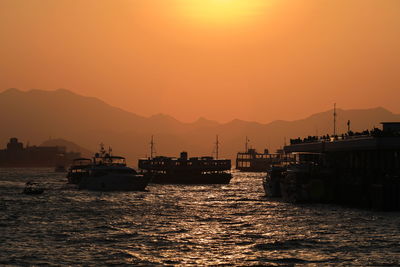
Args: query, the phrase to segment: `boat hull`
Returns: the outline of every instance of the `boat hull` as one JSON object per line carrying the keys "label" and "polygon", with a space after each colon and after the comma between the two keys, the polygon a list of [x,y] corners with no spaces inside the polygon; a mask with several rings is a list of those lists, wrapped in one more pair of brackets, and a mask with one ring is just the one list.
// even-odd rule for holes
{"label": "boat hull", "polygon": [[309,173],[294,172],[292,173],[288,173],[286,177],[282,179],[280,184],[282,196],[283,200],[292,203],[302,203],[319,202],[323,202],[323,198],[325,190],[324,181],[321,177],[313,175]]}
{"label": "boat hull", "polygon": [[259,168],[247,167],[237,167],[235,168],[241,172],[267,172],[269,167],[270,166],[266,166],[266,167]]}
{"label": "boat hull", "polygon": [[78,185],[79,189],[91,190],[96,191],[141,191],[145,190],[145,189],[148,184],[150,180],[150,176],[146,175],[124,175],[112,174],[114,175],[94,176],[88,176],[82,177]]}
{"label": "boat hull", "polygon": [[281,194],[280,181],[271,179],[271,177],[267,175],[263,180],[263,186],[265,193],[266,196],[269,197],[279,197],[283,196]]}
{"label": "boat hull", "polygon": [[282,196],[280,183],[281,183],[282,178],[285,176],[286,172],[286,168],[279,166],[275,166],[271,168],[270,168],[267,173],[265,177],[263,179],[263,186],[265,193],[266,197],[280,197]]}
{"label": "boat hull", "polygon": [[152,183],[161,184],[229,184],[230,180],[232,179],[232,175],[229,173],[207,174],[181,174],[177,175],[169,174],[159,174],[155,173],[157,174],[153,174]]}
{"label": "boat hull", "polygon": [[81,182],[82,178],[88,175],[89,175],[88,172],[86,173],[82,173],[72,174],[68,173],[67,175],[68,183],[71,184],[79,184]]}

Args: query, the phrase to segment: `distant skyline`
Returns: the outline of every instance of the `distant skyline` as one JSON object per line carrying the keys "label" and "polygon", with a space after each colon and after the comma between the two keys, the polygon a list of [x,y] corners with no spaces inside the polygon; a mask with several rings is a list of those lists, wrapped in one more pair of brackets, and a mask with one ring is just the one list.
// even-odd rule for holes
{"label": "distant skyline", "polygon": [[202,117],[221,122],[237,119],[266,123],[277,119],[296,120],[333,107],[333,103],[344,109],[361,109],[381,106],[400,114],[398,102],[400,95],[400,0],[299,1],[279,0],[134,0],[89,0],[81,1],[59,0],[0,0],[0,92],[9,88],[54,90],[58,88],[65,88],[78,94],[96,97],[112,105],[143,116],[149,116],[160,113],[169,115],[181,121],[190,122]]}

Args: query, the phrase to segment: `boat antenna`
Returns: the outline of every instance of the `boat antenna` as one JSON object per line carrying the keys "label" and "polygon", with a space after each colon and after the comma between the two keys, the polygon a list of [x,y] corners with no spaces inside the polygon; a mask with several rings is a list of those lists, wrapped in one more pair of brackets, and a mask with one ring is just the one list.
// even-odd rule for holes
{"label": "boat antenna", "polygon": [[249,140],[247,136],[245,138],[245,152],[249,151],[248,150],[248,144],[250,140]]}
{"label": "boat antenna", "polygon": [[220,136],[216,135],[216,144],[215,142],[216,148],[215,146],[216,152],[216,159],[220,158],[219,157],[219,137]]}
{"label": "boat antenna", "polygon": [[333,126],[333,134],[335,138],[336,136],[336,122],[337,116],[336,107],[336,103],[334,103],[334,110],[333,117],[334,115]]}
{"label": "boat antenna", "polygon": [[153,158],[155,153],[155,148],[154,137],[152,134],[151,138],[150,147],[150,156],[151,160]]}
{"label": "boat antenna", "polygon": [[104,148],[104,144],[102,143],[100,143],[100,152],[101,156],[104,156],[106,152]]}

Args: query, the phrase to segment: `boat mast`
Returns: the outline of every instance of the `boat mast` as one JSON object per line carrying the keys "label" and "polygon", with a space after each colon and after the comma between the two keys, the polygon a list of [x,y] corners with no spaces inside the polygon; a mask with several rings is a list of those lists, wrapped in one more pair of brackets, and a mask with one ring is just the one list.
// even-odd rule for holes
{"label": "boat mast", "polygon": [[336,120],[337,116],[336,109],[336,103],[334,103],[334,110],[333,117],[334,115],[333,128],[334,131],[333,132],[334,137],[336,137]]}
{"label": "boat mast", "polygon": [[219,137],[220,136],[216,135],[216,144],[215,142],[216,148],[216,159],[220,158],[219,157]]}
{"label": "boat mast", "polygon": [[155,151],[154,146],[155,145],[154,141],[154,137],[152,134],[151,138],[150,147],[150,159],[153,159]]}
{"label": "boat mast", "polygon": [[100,143],[100,154],[103,158],[106,152],[104,146],[104,144],[102,143]]}
{"label": "boat mast", "polygon": [[246,138],[245,141],[245,152],[249,151],[248,150],[248,144],[249,140],[247,136],[244,138]]}

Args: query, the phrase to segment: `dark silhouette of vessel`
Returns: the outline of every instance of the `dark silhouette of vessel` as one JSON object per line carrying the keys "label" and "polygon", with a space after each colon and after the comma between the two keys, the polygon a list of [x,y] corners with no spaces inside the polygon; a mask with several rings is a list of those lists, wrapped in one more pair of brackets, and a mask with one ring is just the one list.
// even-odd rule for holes
{"label": "dark silhouette of vessel", "polygon": [[279,180],[280,180],[280,187],[282,198],[286,201],[293,203],[322,202],[325,191],[325,183],[331,179],[332,171],[324,164],[324,154],[320,153],[300,152],[290,154],[291,161],[286,166],[285,171]]}
{"label": "dark silhouette of vessel", "polygon": [[257,152],[255,148],[248,148],[248,139],[246,136],[245,152],[238,152],[236,158],[236,169],[240,171],[247,172],[266,172],[274,165],[280,162],[280,153],[270,154],[268,149],[264,149],[262,153]]}
{"label": "dark silhouette of vessel", "polygon": [[44,192],[44,188],[42,187],[37,183],[30,181],[28,181],[22,193],[29,195],[39,195],[43,193]]}
{"label": "dark silhouette of vessel", "polygon": [[277,197],[281,197],[282,195],[280,182],[281,184],[281,179],[286,175],[286,171],[287,169],[285,165],[281,164],[277,164],[272,166],[267,170],[267,174],[263,177],[263,186],[266,196],[274,198]]}
{"label": "dark silhouette of vessel", "polygon": [[233,176],[229,172],[231,168],[231,161],[226,159],[215,159],[212,157],[196,157],[188,158],[187,152],[182,152],[179,158],[165,157],[161,156],[145,159],[139,159],[138,165],[140,169],[147,171],[153,175],[152,180],[153,183],[168,184],[228,184]]}
{"label": "dark silhouette of vessel", "polygon": [[236,169],[245,172],[267,172],[271,167],[273,165],[279,162],[280,158],[280,154],[270,154],[268,150],[269,149],[265,149],[263,153],[259,153],[254,149],[250,148],[245,152],[238,152],[236,159]]}
{"label": "dark silhouette of vessel", "polygon": [[89,171],[92,166],[92,160],[87,158],[76,158],[78,159],[74,159],[72,164],[69,169],[67,175],[68,183],[73,184],[77,184],[81,181],[82,177],[87,176],[89,175]]}
{"label": "dark silhouette of vessel", "polygon": [[92,160],[80,158],[75,160],[67,175],[69,183],[73,183],[78,184],[79,189],[83,189],[99,191],[141,191],[145,189],[151,178],[150,174],[139,174],[133,169],[126,165],[126,158],[119,156],[113,156],[110,149],[106,152],[103,145],[101,145],[100,152],[95,154]]}

